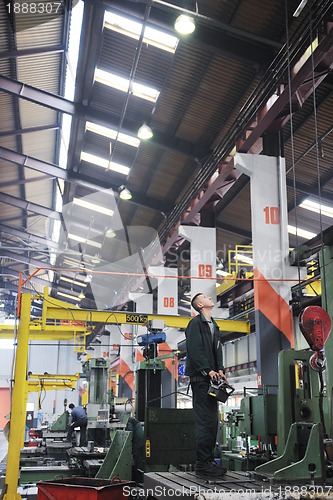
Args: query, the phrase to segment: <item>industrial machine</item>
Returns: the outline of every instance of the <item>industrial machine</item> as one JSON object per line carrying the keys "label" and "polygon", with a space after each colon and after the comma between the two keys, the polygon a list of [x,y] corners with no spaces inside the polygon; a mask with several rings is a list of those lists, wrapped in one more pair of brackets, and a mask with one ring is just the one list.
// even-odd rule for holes
{"label": "industrial machine", "polygon": [[106,446],[110,445],[110,438],[109,433],[111,417],[114,412],[114,398],[111,389],[108,387],[110,363],[109,359],[101,358],[91,358],[83,364],[83,371],[86,377],[88,384],[88,402],[87,409],[88,423],[87,428],[88,436],[88,440],[92,440],[96,444],[102,446]]}
{"label": "industrial machine", "polygon": [[162,343],[166,341],[166,335],[162,330],[151,328],[148,329],[147,334],[142,335],[137,338],[138,345],[143,348],[144,361],[140,361],[136,366],[135,381],[135,414],[137,419],[142,422],[145,420],[145,409],[148,407],[161,408],[161,375],[163,370],[165,370],[165,363],[161,360],[157,359],[158,353],[158,344]]}
{"label": "industrial machine", "polygon": [[300,328],[311,350],[291,350],[281,351],[279,359],[278,425],[278,457],[256,468],[255,472],[258,477],[267,477],[277,482],[296,483],[313,481],[318,484],[333,483],[333,442],[328,432],[330,424],[328,401],[324,381],[325,358],[323,350],[332,326],[330,315],[319,306],[309,306],[302,311],[300,318]]}

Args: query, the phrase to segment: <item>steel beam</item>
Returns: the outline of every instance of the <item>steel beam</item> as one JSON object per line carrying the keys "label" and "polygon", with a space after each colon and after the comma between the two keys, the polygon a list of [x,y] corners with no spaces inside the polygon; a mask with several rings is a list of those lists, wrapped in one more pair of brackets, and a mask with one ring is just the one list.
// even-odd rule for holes
{"label": "steel beam", "polygon": [[[70,178],[68,171],[65,170],[54,164],[51,164],[23,154],[0,147],[0,157],[6,160],[16,164],[25,166],[31,169],[42,173],[46,173],[50,178],[59,178],[67,181],[71,183],[83,185],[93,190],[98,190],[99,187],[103,189],[113,189],[116,194],[118,193],[118,185],[109,183],[106,185],[105,180],[98,180],[82,174],[73,174]],[[165,213],[172,209],[172,205],[164,202],[132,191],[133,198],[126,203],[132,203]],[[16,203],[11,203],[5,201],[21,208],[26,208]],[[30,210],[33,204],[29,204],[29,208]],[[0,203],[1,201],[1,194],[0,196]]]}
{"label": "steel beam", "polygon": [[[298,91],[308,80],[312,81],[311,78],[312,73],[323,64],[327,68],[331,68],[333,64],[333,30],[331,30],[321,41],[311,56],[304,63],[295,75],[291,80],[290,84],[285,87],[281,94],[270,108],[264,111],[264,107],[257,109],[257,124],[250,128],[246,139],[242,141],[237,150],[240,152],[247,153],[254,147],[263,134],[279,123],[279,115],[288,108],[289,99],[295,96]],[[217,189],[231,172],[233,162],[229,161],[217,178],[208,188],[189,211],[185,217],[181,219],[181,224],[189,224],[203,207],[211,198]],[[176,230],[170,233],[168,229],[173,223],[175,228],[179,225],[179,221],[175,220],[177,213],[184,207],[184,212],[190,205],[191,201],[189,193],[186,193],[184,197],[174,209],[170,216],[168,222],[160,229],[161,238],[167,238],[163,248],[163,253],[166,253],[177,240],[179,238]],[[207,166],[205,175],[206,179],[202,177],[197,183],[197,194],[201,190],[204,183],[209,177],[208,171],[213,170],[214,165],[217,169],[217,162],[213,153],[207,161]],[[313,91],[326,76],[328,73],[320,74],[321,76],[315,79],[313,88],[307,90],[303,97],[308,97],[311,91]],[[258,154],[262,148],[258,147],[256,153]],[[217,147],[223,149],[224,144]],[[239,134],[246,133],[243,129]],[[245,127],[250,127],[248,122]],[[261,117],[258,116],[261,110]],[[188,197],[188,203],[185,202]],[[209,173],[212,175],[213,171]]]}
{"label": "steel beam", "polygon": [[46,174],[54,178],[59,178],[63,180],[68,180],[68,172],[60,167],[50,163],[10,150],[6,148],[0,147],[0,158],[16,164],[21,165]]}
{"label": "steel beam", "polygon": [[30,212],[57,220],[61,220],[61,214],[51,209],[22,199],[0,192],[0,203],[5,203]]}
{"label": "steel beam", "polygon": [[15,228],[10,227],[0,223],[0,231],[4,233],[16,236],[29,242],[39,243],[40,244],[46,247],[51,248],[58,249],[58,243],[53,241],[31,233]]}
{"label": "steel beam", "polygon": [[37,55],[51,54],[60,53],[64,52],[64,47],[60,45],[56,45],[54,46],[38,47],[27,49],[9,50],[0,52],[0,60],[5,59]]}
{"label": "steel beam", "polygon": [[56,125],[49,125],[33,127],[23,128],[24,129],[20,128],[14,130],[6,131],[1,131],[0,133],[0,137],[5,137],[14,136],[31,133],[39,132],[49,130],[57,130],[60,128],[59,124],[54,124]]}
{"label": "steel beam", "polygon": [[14,252],[11,252],[7,250],[1,250],[1,246],[0,248],[0,257],[4,257],[10,259],[11,259],[16,262],[19,262],[30,265],[37,268],[42,268],[43,266],[48,267],[48,262],[45,262],[28,257],[24,254],[18,254]]}
{"label": "steel beam", "polygon": [[[79,103],[75,103],[64,98],[47,92],[26,84],[5,77],[0,75],[0,89],[18,97],[28,100],[35,103],[75,117],[80,120],[84,120],[91,121],[103,126],[117,129],[119,125],[118,120],[112,115],[89,107]],[[178,153],[195,157],[197,153],[197,146],[187,141],[160,133],[156,133],[151,140],[161,147],[177,152]],[[127,122],[125,119],[122,130],[125,133],[136,136],[138,128],[142,125],[142,122]]]}
{"label": "steel beam", "polygon": [[[15,181],[15,185],[19,185],[24,184],[24,185],[30,183],[42,181],[47,180],[52,180],[52,177],[51,177],[47,175],[41,175],[41,176],[25,179],[18,180]],[[0,183],[0,190],[3,188],[8,187],[13,185],[13,181],[11,180],[12,181],[8,181]]]}
{"label": "steel beam", "polygon": [[[1,266],[1,275],[7,275],[19,279],[21,273],[17,271],[8,267]],[[36,275],[31,277],[29,281],[35,282],[33,283],[46,287],[44,286],[54,287],[54,284],[52,283],[48,280],[44,280]]]}
{"label": "steel beam", "polygon": [[237,225],[233,225],[223,222],[216,222],[216,228],[218,228],[225,231],[242,237],[250,241],[252,241],[252,232],[236,226]]}

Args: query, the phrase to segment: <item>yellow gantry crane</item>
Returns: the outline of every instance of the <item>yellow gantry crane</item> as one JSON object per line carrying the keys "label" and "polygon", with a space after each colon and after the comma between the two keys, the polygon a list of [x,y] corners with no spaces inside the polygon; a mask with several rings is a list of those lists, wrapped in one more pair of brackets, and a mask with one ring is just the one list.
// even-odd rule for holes
{"label": "yellow gantry crane", "polygon": [[[165,325],[174,328],[185,329],[191,317],[145,314],[78,309],[70,307],[68,303],[49,297],[47,287],[44,291],[44,296],[41,320],[31,322],[30,317],[32,296],[28,293],[22,294],[20,304],[20,315],[17,336],[17,343],[11,411],[10,430],[5,485],[2,495],[5,500],[21,500],[21,495],[17,492],[19,475],[20,451],[24,443],[24,436],[26,413],[27,391],[35,391],[40,389],[42,383],[43,389],[74,388],[80,374],[73,375],[31,374],[27,375],[29,340],[65,340],[74,339],[78,352],[85,352],[85,338],[91,331],[90,325],[94,323],[115,324],[138,324],[145,325],[156,319],[163,320]],[[221,331],[231,331],[243,334],[250,333],[250,324],[246,321],[222,320],[216,319]],[[0,325],[0,338],[14,338],[14,326]]]}

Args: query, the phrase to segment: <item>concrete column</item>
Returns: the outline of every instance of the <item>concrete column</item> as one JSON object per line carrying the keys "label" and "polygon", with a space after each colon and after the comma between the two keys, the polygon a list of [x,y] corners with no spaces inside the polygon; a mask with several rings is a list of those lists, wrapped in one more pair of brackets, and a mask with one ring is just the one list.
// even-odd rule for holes
{"label": "concrete column", "polygon": [[179,226],[179,235],[188,240],[191,244],[190,256],[191,262],[191,276],[195,276],[195,278],[191,278],[191,297],[200,292],[212,297],[215,301],[216,293],[216,229],[214,228],[187,226]]}
{"label": "concrete column", "polygon": [[288,259],[289,249],[285,162],[284,158],[259,155],[235,154],[235,167],[251,178],[251,217],[252,221],[254,285],[255,313],[257,348],[257,361],[258,385],[278,385],[278,353],[283,349],[287,349],[294,346],[294,337],[292,315],[289,303],[291,296],[291,286],[298,281],[297,268],[289,266]]}

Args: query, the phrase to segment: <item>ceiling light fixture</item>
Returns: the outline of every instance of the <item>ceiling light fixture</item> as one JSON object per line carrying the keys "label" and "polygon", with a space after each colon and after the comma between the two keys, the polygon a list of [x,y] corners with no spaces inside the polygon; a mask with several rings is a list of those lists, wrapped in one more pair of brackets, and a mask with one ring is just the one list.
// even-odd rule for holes
{"label": "ceiling light fixture", "polygon": [[132,195],[128,188],[127,188],[123,185],[119,187],[119,195],[120,199],[124,200],[128,200],[132,199]]}
{"label": "ceiling light fixture", "polygon": [[193,18],[189,16],[182,14],[178,16],[175,22],[174,27],[175,29],[179,34],[186,35],[193,33],[195,29],[195,23]]}
{"label": "ceiling light fixture", "polygon": [[105,231],[105,238],[110,238],[110,239],[115,237],[116,235],[115,231],[113,229],[109,228]]}
{"label": "ceiling light fixture", "polygon": [[80,294],[79,292],[78,298],[80,299],[84,299],[85,297],[85,295],[82,291]]}
{"label": "ceiling light fixture", "polygon": [[150,128],[145,122],[139,129],[137,134],[139,138],[139,139],[146,140],[147,140],[153,137],[153,133],[151,128]]}
{"label": "ceiling light fixture", "polygon": [[99,264],[101,262],[101,258],[99,254],[96,253],[92,258],[91,256],[91,262],[94,264]]}

